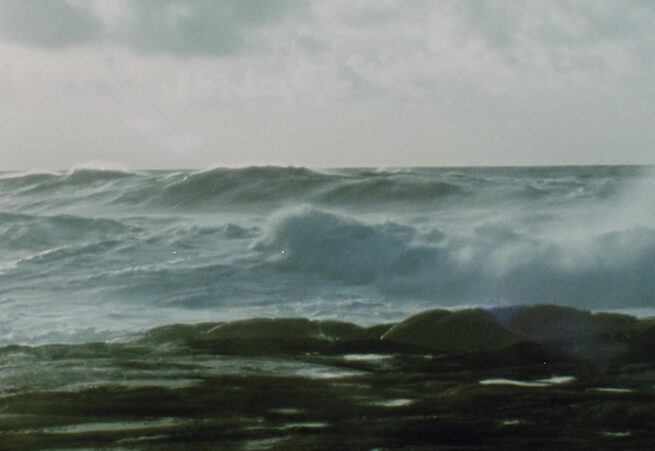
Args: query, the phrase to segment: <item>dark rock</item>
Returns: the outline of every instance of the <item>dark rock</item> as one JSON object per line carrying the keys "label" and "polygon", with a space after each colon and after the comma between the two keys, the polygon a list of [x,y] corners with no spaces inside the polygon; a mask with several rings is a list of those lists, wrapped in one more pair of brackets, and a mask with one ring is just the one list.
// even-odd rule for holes
{"label": "dark rock", "polygon": [[405,343],[421,346],[438,351],[472,351],[496,349],[501,349],[521,341],[520,337],[500,325],[496,318],[488,312],[480,309],[451,312],[436,310],[422,313],[398,324],[381,337],[382,340]]}

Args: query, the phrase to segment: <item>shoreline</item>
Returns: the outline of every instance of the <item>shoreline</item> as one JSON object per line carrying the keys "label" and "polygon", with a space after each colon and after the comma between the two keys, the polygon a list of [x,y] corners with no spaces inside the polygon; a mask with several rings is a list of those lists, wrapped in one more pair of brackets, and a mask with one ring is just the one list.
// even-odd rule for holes
{"label": "shoreline", "polygon": [[526,448],[551,449],[594,447],[648,448],[655,438],[655,322],[618,314],[598,313],[548,305],[480,310],[428,310],[397,323],[361,327],[351,323],[293,318],[263,318],[229,322],[160,326],[121,342],[68,345],[10,346],[0,348],[0,445],[1,449],[82,448],[194,449],[217,446],[230,449],[395,449],[399,448],[428,449],[439,447],[462,449]]}

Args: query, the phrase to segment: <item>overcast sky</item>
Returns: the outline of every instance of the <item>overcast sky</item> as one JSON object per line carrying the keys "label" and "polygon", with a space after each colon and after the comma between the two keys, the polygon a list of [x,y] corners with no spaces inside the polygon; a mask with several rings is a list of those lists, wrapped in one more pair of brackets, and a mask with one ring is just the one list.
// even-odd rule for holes
{"label": "overcast sky", "polygon": [[451,0],[0,0],[0,169],[64,169],[86,164],[135,168],[196,168],[266,164],[319,167],[655,163],[655,2],[647,0],[534,0]]}

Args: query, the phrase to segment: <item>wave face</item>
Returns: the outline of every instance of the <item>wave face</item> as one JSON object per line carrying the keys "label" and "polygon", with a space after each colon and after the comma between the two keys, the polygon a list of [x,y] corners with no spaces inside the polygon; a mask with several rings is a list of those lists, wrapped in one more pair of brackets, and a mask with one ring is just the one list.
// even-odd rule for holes
{"label": "wave face", "polygon": [[346,320],[364,325],[397,320],[427,308],[549,303],[589,309],[622,310],[646,315],[655,312],[655,173],[649,167],[613,167],[349,169],[316,171],[304,168],[260,167],[198,171],[111,171],[82,169],[61,173],[0,173],[0,310],[5,319],[0,326],[0,344],[21,343],[78,342],[108,339],[150,327],[181,322],[224,321],[257,316],[275,317],[288,316]]}

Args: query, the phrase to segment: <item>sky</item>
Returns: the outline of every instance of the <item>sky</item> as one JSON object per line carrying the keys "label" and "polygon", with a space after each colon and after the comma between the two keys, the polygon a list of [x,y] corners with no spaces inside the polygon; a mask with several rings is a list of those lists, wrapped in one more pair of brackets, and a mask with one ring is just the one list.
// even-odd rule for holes
{"label": "sky", "polygon": [[655,1],[635,0],[321,0],[0,0],[0,170],[70,169],[75,167],[146,168],[203,168],[220,166],[285,165],[316,167],[356,167],[611,164],[655,164]]}

